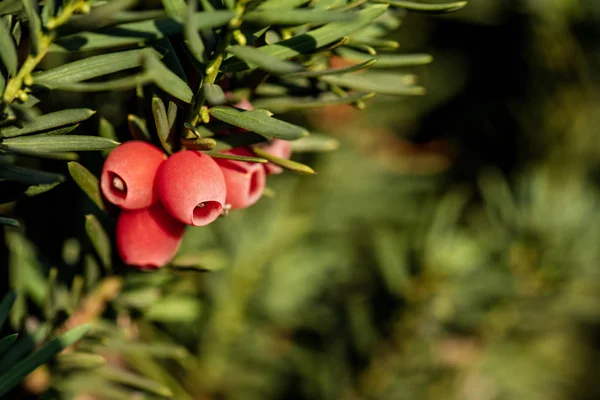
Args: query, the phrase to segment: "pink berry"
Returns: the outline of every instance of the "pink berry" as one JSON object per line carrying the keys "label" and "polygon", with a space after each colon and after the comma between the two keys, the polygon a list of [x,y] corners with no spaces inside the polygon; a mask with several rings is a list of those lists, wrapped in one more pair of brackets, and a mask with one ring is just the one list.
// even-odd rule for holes
{"label": "pink berry", "polygon": [[[224,176],[227,189],[227,194],[225,202],[231,206],[231,209],[239,209],[248,207],[256,203],[263,193],[266,183],[266,174],[262,164],[256,163],[224,159],[215,159],[222,171]],[[254,155],[244,148],[236,148],[225,153],[248,156]]]}
{"label": "pink berry", "polygon": [[[284,140],[278,139],[274,139],[262,147],[263,150],[277,157],[284,159],[290,159],[292,152],[292,146],[291,142]],[[264,165],[265,170],[268,175],[274,174],[278,174],[282,173],[283,169],[279,166],[272,163],[268,163]]]}
{"label": "pink berry", "polygon": [[136,210],[123,210],[119,215],[116,228],[116,239],[118,252],[124,263],[145,270],[155,269],[164,266],[174,257],[178,249],[185,230],[185,225],[178,221],[168,214],[160,202],[147,208]]}
{"label": "pink berry", "polygon": [[203,226],[209,224],[219,217],[225,204],[226,188],[223,174],[215,161],[209,156],[201,152],[189,150],[177,152],[161,165],[156,177],[156,189],[165,208],[173,217],[186,224],[197,226]]}
{"label": "pink berry", "polygon": [[161,150],[151,144],[140,141],[130,141],[122,144],[110,152],[104,163],[101,178],[101,189],[104,196],[112,203],[124,209],[131,210],[145,208],[158,201],[158,197],[153,188],[153,184],[157,169],[167,157]]}

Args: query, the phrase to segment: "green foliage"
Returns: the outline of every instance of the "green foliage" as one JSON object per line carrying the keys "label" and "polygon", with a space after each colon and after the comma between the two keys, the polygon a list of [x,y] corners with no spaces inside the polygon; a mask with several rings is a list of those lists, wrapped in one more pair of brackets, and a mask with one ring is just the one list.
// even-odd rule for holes
{"label": "green foliage", "polygon": [[[65,180],[64,175],[45,165],[44,161],[68,161],[69,176],[101,211],[111,213],[102,200],[95,174],[84,166],[86,158],[80,152],[93,151],[105,156],[122,141],[132,139],[154,141],[170,153],[185,147],[206,151],[212,156],[262,163],[271,162],[298,174],[314,174],[313,169],[297,161],[281,159],[256,148],[256,157],[221,154],[214,150],[253,144],[269,139],[297,140],[309,136],[307,128],[274,117],[271,111],[259,108],[245,112],[229,106],[240,95],[254,97],[265,87],[275,85],[278,95],[267,100],[277,112],[347,103],[360,104],[376,95],[370,89],[381,84],[364,76],[356,82],[368,92],[346,93],[339,87],[354,88],[345,77],[373,66],[376,56],[354,66],[335,69],[326,68],[333,51],[353,42],[350,36],[389,12],[387,4],[348,3],[325,5],[319,3],[266,1],[253,2],[163,1],[163,9],[126,0],[103,2],[82,0],[37,2],[4,0],[1,4],[0,39],[0,93],[0,173],[1,183],[18,185],[6,193],[4,203],[48,192]],[[71,265],[82,263],[84,274],[67,277],[62,269],[47,267],[25,230],[6,231],[11,285],[20,295],[5,301],[16,302],[12,314],[13,327],[19,328],[30,312],[29,301],[44,310],[42,326],[34,341],[15,341],[15,336],[7,336],[1,343],[3,348],[11,348],[2,378],[2,394],[6,393],[29,373],[80,338],[89,330],[82,322],[99,318],[119,291],[122,280],[110,281],[115,276],[111,234],[114,225],[109,215],[86,214],[84,223],[88,241],[77,240],[63,250]],[[140,344],[134,341],[119,347],[120,333],[104,346],[87,344],[93,353],[66,353],[55,360],[56,390],[65,393],[82,390],[77,383],[86,378],[85,390],[120,398],[118,387],[127,386],[159,396],[181,395],[188,390],[175,384],[173,389],[146,378],[104,365],[103,348],[126,352]],[[63,93],[97,93],[135,90],[139,108],[127,111],[128,138],[111,121],[87,107],[67,108],[53,103]],[[147,321],[173,323],[196,318],[203,307],[194,295],[162,296],[143,284],[140,297],[133,304],[135,308],[142,304]],[[173,264],[173,271],[216,271],[215,260],[201,256],[182,263],[181,259]],[[336,140],[318,135],[312,140],[299,142],[304,151],[328,151],[338,146]],[[64,325],[75,328],[50,342],[30,356],[23,357],[48,336],[60,331]],[[169,373],[150,361],[142,372],[155,379]],[[289,84],[307,88],[313,98],[288,93]],[[0,224],[19,229],[20,220],[1,216]],[[221,135],[229,127],[243,128],[247,134]],[[115,299],[116,309],[129,310],[132,304]],[[144,356],[164,354],[154,352],[152,343]],[[94,368],[93,380],[86,372]],[[123,298],[132,298],[125,290]]]}
{"label": "green foliage", "polygon": [[[213,1],[24,1],[0,0],[0,218],[7,285],[14,290],[0,305],[0,394],[19,398],[18,388],[51,398],[285,399],[552,399],[595,398],[600,310],[598,191],[593,176],[598,167],[596,77],[592,52],[576,39],[575,21],[593,15],[592,6],[566,1],[528,3],[523,52],[497,56],[504,61],[523,60],[529,71],[473,71],[457,59],[455,48],[468,38],[461,29],[489,23],[493,2],[319,0]],[[287,172],[269,181],[269,188],[256,207],[223,217],[208,228],[188,230],[177,257],[163,269],[147,273],[124,268],[114,249],[114,210],[102,202],[97,175],[104,157],[118,144],[132,139],[150,141],[170,152],[192,147],[211,155],[279,165]],[[283,160],[254,147],[255,157],[224,155],[219,150],[275,139],[292,140],[295,160]],[[521,43],[503,37],[510,29],[490,23],[476,32],[499,29],[503,45]],[[462,85],[474,76],[489,76],[467,91]],[[251,99],[254,111],[234,107],[242,99]],[[435,49],[436,63],[430,54],[409,54],[410,50]],[[491,82],[523,88],[517,95]],[[449,25],[461,32],[458,39],[443,28]],[[474,46],[466,52],[475,59],[483,58]],[[500,103],[510,110],[496,118]],[[408,139],[420,131],[419,145]],[[509,137],[518,149],[507,152]],[[503,154],[492,158],[489,147]],[[515,125],[502,125],[510,116]]]}

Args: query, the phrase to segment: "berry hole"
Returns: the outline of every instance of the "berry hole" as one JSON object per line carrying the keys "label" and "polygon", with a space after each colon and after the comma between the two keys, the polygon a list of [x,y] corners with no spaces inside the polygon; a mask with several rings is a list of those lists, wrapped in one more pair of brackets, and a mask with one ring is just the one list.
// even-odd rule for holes
{"label": "berry hole", "polygon": [[223,207],[222,204],[216,201],[205,201],[197,204],[193,211],[192,221],[193,225],[197,226],[201,226],[206,225],[211,222],[215,220],[221,213]]}
{"label": "berry hole", "polygon": [[116,173],[110,172],[109,174],[111,185],[110,185],[112,193],[116,196],[122,199],[125,199],[127,195],[127,186],[124,180],[118,175]]}
{"label": "berry hole", "polygon": [[262,189],[261,175],[260,173],[255,171],[251,174],[248,195],[249,198],[253,198],[256,196],[260,196]]}

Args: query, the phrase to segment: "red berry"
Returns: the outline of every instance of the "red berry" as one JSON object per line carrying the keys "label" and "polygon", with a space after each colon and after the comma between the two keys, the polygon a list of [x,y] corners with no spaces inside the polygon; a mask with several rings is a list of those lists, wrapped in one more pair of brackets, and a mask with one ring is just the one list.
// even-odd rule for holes
{"label": "red berry", "polygon": [[[290,159],[292,152],[292,146],[291,142],[284,140],[278,139],[274,139],[262,147],[263,150],[277,157],[284,159]],[[268,163],[263,165],[267,174],[278,174],[282,173],[283,169],[279,166],[272,163]]]}
{"label": "red berry", "polygon": [[147,208],[136,210],[123,210],[119,215],[116,228],[116,242],[119,255],[126,264],[131,265],[143,270],[155,269],[164,266],[174,257],[178,249],[185,230],[185,225],[178,221],[168,214],[160,202]]}
{"label": "red berry", "polygon": [[[262,164],[256,163],[224,159],[215,159],[220,166],[224,176],[227,189],[226,203],[230,205],[232,209],[246,208],[256,203],[261,196],[264,190],[266,182],[266,174]],[[254,155],[247,150],[242,148],[236,148],[225,153],[248,156]]]}
{"label": "red berry", "polygon": [[158,201],[158,197],[153,188],[153,184],[157,169],[167,157],[161,150],[151,144],[140,141],[130,141],[122,144],[110,152],[104,163],[101,178],[101,187],[103,195],[112,203],[124,209],[131,210],[145,208]]}
{"label": "red berry", "polygon": [[174,217],[184,223],[197,226],[204,226],[218,218],[225,203],[226,189],[223,173],[217,164],[210,156],[198,151],[180,151],[172,156],[160,166],[156,179],[156,189],[167,211]]}

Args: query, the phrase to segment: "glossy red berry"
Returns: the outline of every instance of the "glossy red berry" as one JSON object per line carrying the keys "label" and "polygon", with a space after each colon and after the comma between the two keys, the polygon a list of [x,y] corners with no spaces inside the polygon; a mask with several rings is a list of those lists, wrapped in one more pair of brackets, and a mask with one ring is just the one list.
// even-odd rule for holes
{"label": "glossy red berry", "polygon": [[164,266],[174,257],[178,249],[185,230],[185,225],[168,214],[160,202],[149,207],[137,210],[123,210],[119,215],[116,228],[116,240],[118,252],[124,263],[145,270],[154,269]]}
{"label": "glossy red berry", "polygon": [[131,210],[145,208],[158,201],[158,197],[153,188],[153,184],[157,169],[167,157],[161,150],[151,144],[140,141],[130,141],[120,145],[110,152],[104,163],[101,178],[101,191],[108,201],[124,209]]}
{"label": "glossy red berry", "polygon": [[[278,139],[274,139],[262,147],[263,150],[277,157],[284,159],[290,159],[292,152],[292,146],[291,142],[284,140]],[[283,169],[279,166],[272,163],[268,163],[263,165],[267,174],[278,174],[282,173]]]}
{"label": "glossy red berry", "polygon": [[178,220],[189,225],[204,226],[214,221],[221,213],[225,203],[226,189],[223,173],[215,161],[209,156],[201,152],[189,150],[177,152],[161,165],[157,174],[155,183],[158,194],[167,211]]}
{"label": "glossy red berry", "polygon": [[[248,207],[256,203],[263,193],[266,183],[266,172],[261,164],[249,162],[224,159],[216,159],[216,161],[221,168],[224,176],[227,189],[227,194],[225,202],[231,206],[231,209],[239,209]],[[238,155],[249,156],[253,155],[248,150],[240,148],[228,151],[227,153]]]}

